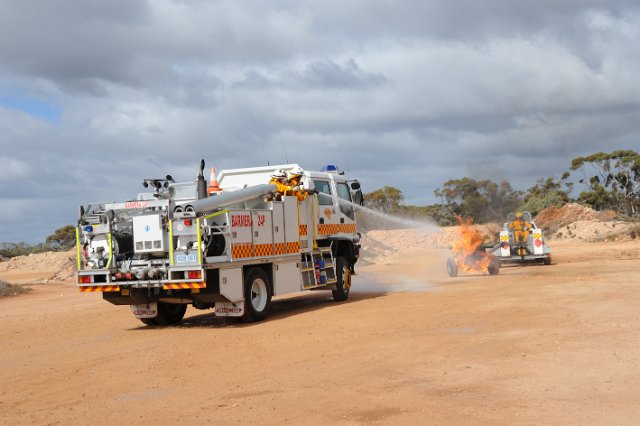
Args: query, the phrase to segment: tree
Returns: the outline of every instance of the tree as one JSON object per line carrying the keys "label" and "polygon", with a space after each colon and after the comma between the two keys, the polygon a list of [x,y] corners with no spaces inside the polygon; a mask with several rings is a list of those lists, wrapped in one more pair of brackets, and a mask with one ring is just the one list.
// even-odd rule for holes
{"label": "tree", "polygon": [[386,186],[385,187],[364,195],[364,206],[387,214],[398,211],[401,204],[404,200],[404,196],[401,190],[394,187]]}
{"label": "tree", "polygon": [[75,227],[72,225],[66,225],[54,231],[54,233],[46,238],[46,244],[50,246],[53,250],[67,250],[74,246],[76,237],[75,236]]}
{"label": "tree", "polygon": [[477,223],[495,220],[501,220],[511,211],[515,210],[522,203],[522,192],[514,190],[507,180],[497,184],[489,180],[476,181],[470,178],[466,178],[447,180],[440,189],[435,190],[434,194],[445,201],[450,210],[464,218],[468,218]]}
{"label": "tree", "polygon": [[26,255],[30,253],[30,246],[23,242],[17,243],[3,243],[3,247],[0,251],[0,256],[9,257],[21,256]]}
{"label": "tree", "polygon": [[580,193],[578,200],[598,210],[611,209],[617,212],[631,216],[640,216],[640,155],[632,150],[618,150],[611,153],[600,152],[584,157],[578,157],[572,160],[571,171],[581,171],[583,178],[579,182],[585,184],[588,189]]}
{"label": "tree", "polygon": [[456,215],[448,206],[440,204],[433,204],[435,205],[419,206],[403,206],[403,210],[406,210],[406,216],[417,219],[428,217],[432,219],[440,226],[451,226],[457,224],[457,219]]}
{"label": "tree", "polygon": [[571,200],[570,194],[573,188],[573,183],[568,181],[570,174],[566,171],[558,181],[552,177],[538,180],[535,185],[527,190],[524,200],[524,203],[519,210],[528,211],[535,216],[543,210],[551,206],[562,206]]}

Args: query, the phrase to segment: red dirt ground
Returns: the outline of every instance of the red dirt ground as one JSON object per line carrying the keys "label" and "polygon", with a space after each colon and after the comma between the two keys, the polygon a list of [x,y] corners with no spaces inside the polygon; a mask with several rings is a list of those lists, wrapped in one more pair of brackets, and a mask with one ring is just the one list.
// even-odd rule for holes
{"label": "red dirt ground", "polygon": [[[128,307],[113,306],[101,300],[100,295],[80,293],[68,281],[33,285],[33,291],[21,296],[0,299],[0,366],[0,424],[129,424],[133,423],[228,424],[517,424],[637,424],[640,413],[640,278],[640,242],[583,243],[573,242],[550,242],[555,254],[553,266],[504,267],[498,276],[466,275],[450,279],[446,274],[447,249],[429,248],[401,252],[358,270],[350,301],[334,304],[328,292],[316,292],[277,301],[268,321],[248,325],[214,318],[209,312],[189,309],[183,325],[166,328],[147,328],[134,318]],[[13,278],[20,280],[20,271],[12,270]]]}

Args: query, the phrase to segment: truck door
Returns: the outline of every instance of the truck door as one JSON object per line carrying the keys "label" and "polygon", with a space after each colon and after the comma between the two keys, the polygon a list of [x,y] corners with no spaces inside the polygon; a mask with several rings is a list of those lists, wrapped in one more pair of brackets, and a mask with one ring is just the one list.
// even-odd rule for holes
{"label": "truck door", "polygon": [[340,215],[338,228],[340,233],[356,233],[355,216],[355,211],[354,206],[352,203],[351,192],[346,182],[336,182],[336,186]]}
{"label": "truck door", "polygon": [[313,179],[314,188],[319,192],[317,199],[318,199],[318,210],[317,215],[318,219],[317,228],[317,235],[321,237],[338,233],[339,216],[338,210],[334,204],[334,199],[331,187],[331,183],[329,180],[321,179]]}

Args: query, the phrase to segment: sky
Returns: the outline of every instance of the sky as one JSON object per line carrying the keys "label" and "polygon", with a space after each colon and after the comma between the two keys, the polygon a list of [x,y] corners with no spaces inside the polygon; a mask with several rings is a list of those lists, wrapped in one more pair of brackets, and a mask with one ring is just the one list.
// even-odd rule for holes
{"label": "sky", "polygon": [[628,0],[488,0],[473,2],[449,0],[258,1],[172,0],[135,1],[129,0],[0,0],[0,241],[39,243],[60,226],[75,223],[81,203],[131,199],[142,190],[141,179],[171,175],[178,181],[194,180],[201,158],[218,169],[294,163],[312,171],[333,163],[361,182],[366,193],[390,184],[402,190],[407,204],[423,205],[439,202],[432,192],[448,180],[466,176],[476,179],[507,180],[517,189],[527,190],[539,178],[562,175],[575,157],[619,149],[640,149],[640,2]]}

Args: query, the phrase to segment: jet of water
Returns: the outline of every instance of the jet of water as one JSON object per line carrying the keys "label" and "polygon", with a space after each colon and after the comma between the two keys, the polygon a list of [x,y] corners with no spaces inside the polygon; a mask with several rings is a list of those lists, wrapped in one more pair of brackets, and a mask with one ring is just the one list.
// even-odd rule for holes
{"label": "jet of water", "polygon": [[[352,202],[339,198],[339,203],[342,205],[347,205],[351,206],[357,210],[361,211],[378,218],[385,222],[397,225],[400,225],[406,228],[418,229],[429,234],[439,231],[439,226],[431,220],[427,219],[421,220],[411,219],[395,215],[384,213],[374,209],[368,208]],[[318,196],[331,198],[330,194],[318,193]]]}
{"label": "jet of water", "polygon": [[[376,293],[385,294],[393,292],[418,292],[429,291],[433,286],[423,277],[418,279],[400,274],[389,273],[385,280],[380,280],[377,275],[370,272],[366,272],[358,279],[358,283],[352,288],[354,292],[367,293]],[[412,233],[418,233],[428,235],[438,232],[440,229],[436,223],[428,219],[421,220],[411,219],[395,215],[385,213],[339,198],[339,203],[340,207],[344,208],[348,206],[358,211],[377,218],[384,222],[395,225],[399,225],[404,228],[410,228]],[[408,258],[400,258],[398,262],[409,265],[412,261]],[[318,193],[319,197],[332,198],[329,194]]]}

